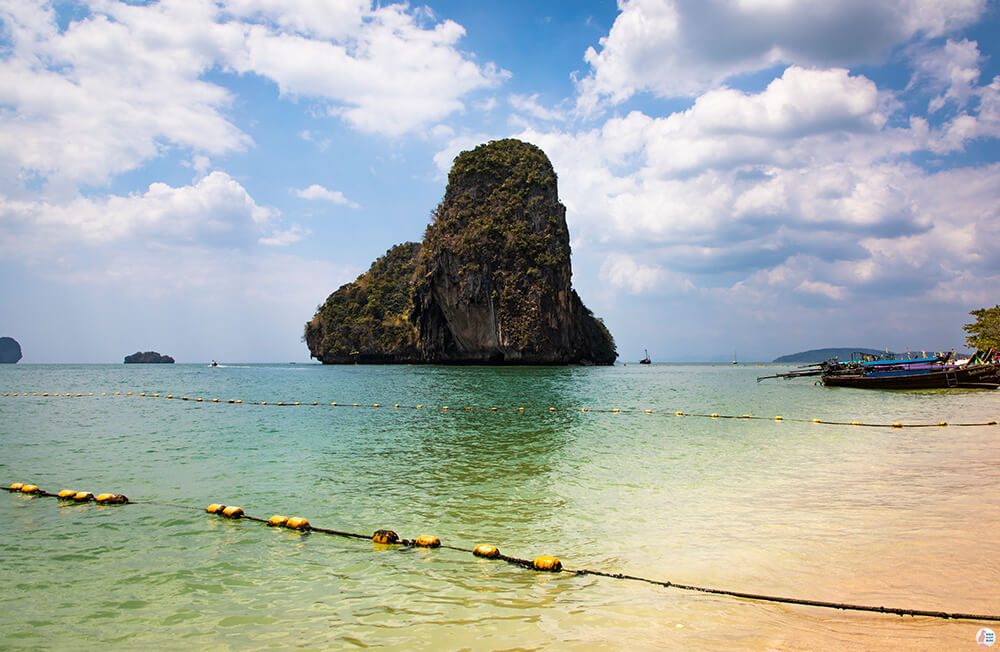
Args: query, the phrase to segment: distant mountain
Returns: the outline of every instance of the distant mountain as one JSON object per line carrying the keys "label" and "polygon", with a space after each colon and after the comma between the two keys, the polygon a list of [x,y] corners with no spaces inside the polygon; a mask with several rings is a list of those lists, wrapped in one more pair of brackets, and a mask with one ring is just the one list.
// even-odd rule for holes
{"label": "distant mountain", "polygon": [[881,350],[866,348],[823,348],[796,353],[779,357],[772,362],[777,363],[806,363],[821,362],[836,357],[842,361],[851,359],[852,353],[860,352],[870,354],[885,354],[885,350]]}

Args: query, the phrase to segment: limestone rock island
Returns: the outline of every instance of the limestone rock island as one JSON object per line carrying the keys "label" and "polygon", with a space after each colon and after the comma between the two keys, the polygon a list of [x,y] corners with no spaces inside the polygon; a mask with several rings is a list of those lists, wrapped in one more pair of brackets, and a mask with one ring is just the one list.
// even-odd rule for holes
{"label": "limestone rock island", "polygon": [[154,351],[148,351],[146,352],[137,352],[131,355],[125,356],[124,363],[174,363],[175,359],[168,355],[162,355]]}
{"label": "limestone rock island", "polygon": [[18,342],[14,339],[10,337],[0,337],[0,363],[16,363],[22,359],[22,351]]}
{"label": "limestone rock island", "polygon": [[399,244],[376,261],[366,273],[332,293],[305,328],[304,337],[312,357],[326,363],[587,364],[613,364],[617,354],[612,334],[584,305],[571,285],[570,245],[564,207],[558,199],[556,174],[543,150],[518,140],[508,139],[489,143],[460,154],[454,161],[444,198],[435,211],[422,243]]}

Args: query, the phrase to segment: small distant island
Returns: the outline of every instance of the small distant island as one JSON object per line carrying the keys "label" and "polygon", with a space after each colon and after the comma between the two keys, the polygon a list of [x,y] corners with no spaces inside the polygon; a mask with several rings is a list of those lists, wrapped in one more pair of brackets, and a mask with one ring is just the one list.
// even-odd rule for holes
{"label": "small distant island", "polygon": [[0,363],[13,364],[21,360],[22,356],[21,348],[18,342],[14,339],[10,337],[0,337]]}
{"label": "small distant island", "polygon": [[558,199],[556,174],[547,156],[539,147],[514,139],[494,141],[461,153],[454,161],[443,200],[433,213],[423,241],[400,244],[390,249],[361,276],[332,293],[305,326],[303,338],[314,358],[326,364],[375,363],[498,364],[515,365],[548,364],[612,365],[617,356],[614,340],[605,325],[587,309],[571,285],[570,242],[563,203]]}
{"label": "small distant island", "polygon": [[161,355],[160,353],[153,351],[148,351],[146,352],[137,352],[131,355],[125,356],[124,363],[174,363],[175,359],[168,355]]}
{"label": "small distant island", "polygon": [[772,362],[781,364],[792,363],[811,363],[822,362],[834,358],[841,360],[850,360],[853,353],[862,353],[875,355],[880,354],[887,354],[894,355],[896,354],[883,350],[858,347],[856,348],[827,348],[817,349],[786,355],[777,358]]}

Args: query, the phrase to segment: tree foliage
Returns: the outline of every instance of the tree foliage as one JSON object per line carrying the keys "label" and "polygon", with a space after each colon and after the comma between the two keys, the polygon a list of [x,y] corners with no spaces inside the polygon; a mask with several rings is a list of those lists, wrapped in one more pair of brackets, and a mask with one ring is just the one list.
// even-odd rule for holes
{"label": "tree foliage", "polygon": [[968,334],[966,338],[966,345],[971,348],[982,350],[992,348],[1000,350],[1000,304],[990,308],[985,308],[971,311],[970,313],[976,320],[963,326],[963,330]]}

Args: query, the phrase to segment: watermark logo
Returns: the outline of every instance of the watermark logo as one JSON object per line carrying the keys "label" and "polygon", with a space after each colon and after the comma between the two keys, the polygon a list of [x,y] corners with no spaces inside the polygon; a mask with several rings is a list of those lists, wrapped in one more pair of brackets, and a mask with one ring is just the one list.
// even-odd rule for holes
{"label": "watermark logo", "polygon": [[992,647],[996,641],[996,635],[994,631],[988,628],[983,628],[978,631],[976,640],[979,646],[986,647]]}

